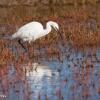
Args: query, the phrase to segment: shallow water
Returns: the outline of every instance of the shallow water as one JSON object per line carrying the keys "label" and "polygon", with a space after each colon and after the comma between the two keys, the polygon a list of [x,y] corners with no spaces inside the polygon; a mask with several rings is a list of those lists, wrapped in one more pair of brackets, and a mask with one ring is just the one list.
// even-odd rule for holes
{"label": "shallow water", "polygon": [[[46,60],[38,62],[29,63],[21,65],[19,64],[12,64],[3,68],[1,68],[0,87],[0,100],[2,99],[5,100],[100,100],[100,49],[98,48],[94,50],[94,49],[89,48],[83,51],[76,51],[73,49],[66,48],[66,53],[63,54],[61,58],[62,59],[61,61],[54,58],[54,59],[47,61]],[[2,97],[3,94],[6,97]]]}

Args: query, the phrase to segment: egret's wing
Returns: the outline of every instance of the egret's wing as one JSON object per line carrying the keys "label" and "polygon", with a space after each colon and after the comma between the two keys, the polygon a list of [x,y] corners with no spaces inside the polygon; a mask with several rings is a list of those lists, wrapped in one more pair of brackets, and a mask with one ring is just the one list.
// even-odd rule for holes
{"label": "egret's wing", "polygon": [[28,37],[36,37],[39,33],[40,35],[41,30],[43,30],[43,27],[41,23],[37,22],[31,22],[25,25],[20,28],[19,29],[16,33],[16,36],[21,38]]}

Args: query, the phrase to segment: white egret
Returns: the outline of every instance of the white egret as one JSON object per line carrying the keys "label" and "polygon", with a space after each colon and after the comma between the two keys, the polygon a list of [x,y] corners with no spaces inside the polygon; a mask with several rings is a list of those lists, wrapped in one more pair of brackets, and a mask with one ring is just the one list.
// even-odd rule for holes
{"label": "white egret", "polygon": [[45,29],[44,29],[42,24],[36,21],[32,21],[34,22],[31,22],[23,26],[17,30],[17,32],[12,35],[12,39],[18,38],[19,39],[18,43],[19,42],[24,49],[25,49],[24,45],[22,44],[20,40],[27,41],[30,43],[31,41],[35,41],[35,40],[40,38],[46,35],[51,32],[52,28],[57,31],[60,35],[61,37],[61,33],[57,30],[59,30],[59,26],[56,22],[50,21],[47,22],[46,27]]}

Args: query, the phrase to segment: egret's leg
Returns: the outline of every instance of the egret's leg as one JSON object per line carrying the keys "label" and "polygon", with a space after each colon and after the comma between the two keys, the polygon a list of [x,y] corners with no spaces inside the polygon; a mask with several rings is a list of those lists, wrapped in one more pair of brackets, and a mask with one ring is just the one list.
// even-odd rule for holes
{"label": "egret's leg", "polygon": [[28,52],[27,48],[24,46],[20,39],[19,38],[18,42],[25,51],[26,52]]}

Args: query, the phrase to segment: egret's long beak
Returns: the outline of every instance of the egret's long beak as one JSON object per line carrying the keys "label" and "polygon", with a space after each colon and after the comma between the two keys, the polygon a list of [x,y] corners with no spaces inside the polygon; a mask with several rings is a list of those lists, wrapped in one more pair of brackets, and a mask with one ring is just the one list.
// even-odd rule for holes
{"label": "egret's long beak", "polygon": [[60,36],[63,41],[63,37],[60,31],[56,28],[53,29],[58,33],[59,33]]}
{"label": "egret's long beak", "polygon": [[61,32],[55,27],[55,29],[52,25],[52,27],[60,36],[61,40],[64,46],[64,44],[63,37]]}

